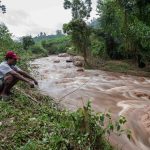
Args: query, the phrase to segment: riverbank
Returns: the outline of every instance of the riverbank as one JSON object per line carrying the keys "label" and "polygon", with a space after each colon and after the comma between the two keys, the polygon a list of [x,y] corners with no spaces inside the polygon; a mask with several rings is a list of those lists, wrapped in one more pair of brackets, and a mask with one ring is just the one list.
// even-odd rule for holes
{"label": "riverbank", "polygon": [[130,75],[144,77],[150,77],[150,66],[146,66],[145,68],[139,68],[136,63],[130,60],[113,60],[99,61],[96,59],[93,63],[91,60],[91,65],[86,66],[86,68],[92,69],[90,68],[97,69],[105,71],[120,73],[128,75]]}
{"label": "riverbank", "polygon": [[[52,99],[48,96],[45,96],[39,93],[38,89],[31,90],[27,85],[20,82],[21,83],[17,85],[17,89],[14,89],[15,95],[7,102],[0,102],[1,113],[0,118],[0,149],[28,149],[57,149],[69,147],[72,147],[72,149],[76,150],[75,146],[83,150],[87,146],[91,147],[92,150],[98,149],[97,146],[101,147],[101,149],[105,149],[109,150],[113,149],[109,142],[105,138],[105,137],[98,134],[102,132],[102,129],[99,124],[96,123],[101,120],[97,120],[97,115],[92,112],[90,106],[80,109],[76,112],[72,113],[65,110]],[[19,64],[22,68],[27,69],[28,67],[26,63],[36,58],[40,58],[40,55],[34,55],[28,54],[23,56],[20,64]],[[105,77],[103,81],[111,81],[111,83],[115,83],[116,78],[118,82],[118,77],[114,76],[110,78]],[[92,138],[98,138],[94,145],[89,145],[89,136]],[[123,141],[119,141],[115,135],[115,141],[111,141],[115,147],[119,143],[125,142]],[[48,72],[45,69],[47,75],[54,73],[54,76],[57,77],[57,75],[54,71],[57,69],[55,67],[55,70]],[[111,100],[110,97],[107,97],[102,100],[107,104],[106,100]],[[95,79],[99,78],[97,74],[93,73]],[[109,123],[108,129],[113,130]],[[40,69],[44,64],[45,63],[40,63]],[[99,146],[99,138],[100,138],[102,142]],[[53,65],[54,63],[49,61],[48,65],[49,64]],[[86,131],[81,128],[88,127]],[[86,134],[87,130],[92,134]],[[145,79],[141,82],[145,83],[146,81]],[[66,95],[66,90],[62,93]],[[124,103],[119,107],[124,107]],[[111,103],[116,102],[112,99]],[[101,74],[107,74],[102,72],[100,70]],[[119,108],[117,109],[111,109],[114,110],[120,110]],[[134,94],[134,90],[130,95]],[[80,96],[82,92],[77,94]],[[88,80],[88,75],[85,79]],[[104,108],[100,111],[105,111]],[[96,125],[93,129],[93,124]],[[46,57],[41,59],[48,59]],[[129,142],[126,138],[127,144]],[[69,75],[75,75],[74,73]],[[121,145],[118,147],[122,147],[122,143]],[[97,81],[96,81],[98,83],[102,83]],[[54,90],[52,88],[51,92]],[[113,129],[115,126],[113,124]],[[117,98],[121,98],[120,96]],[[83,107],[83,105],[79,107]],[[89,120],[87,120],[88,116]],[[96,118],[93,120],[92,118]],[[48,82],[45,83],[48,84]],[[60,83],[63,84],[63,82]],[[91,88],[88,89],[91,90]]]}
{"label": "riverbank", "polygon": [[[0,150],[4,150],[5,149],[9,150],[16,149],[21,149],[25,150],[29,149],[38,150],[46,150],[50,149],[54,150],[58,149],[65,150],[70,149],[74,150],[79,149],[85,150],[90,148],[93,150],[99,149],[103,149],[112,150],[113,148],[103,134],[105,127],[100,126],[98,122],[100,121],[98,116],[92,112],[89,105],[75,112],[70,112],[65,110],[48,96],[45,96],[39,93],[39,90],[35,89],[30,89],[28,85],[24,84],[23,82],[19,82],[14,90],[13,89],[14,95],[7,101],[0,101]],[[28,67],[27,65],[29,61],[34,59],[40,56],[33,56],[27,52],[22,55],[22,58],[19,64],[20,67],[28,71]],[[109,128],[106,130],[110,130]]]}

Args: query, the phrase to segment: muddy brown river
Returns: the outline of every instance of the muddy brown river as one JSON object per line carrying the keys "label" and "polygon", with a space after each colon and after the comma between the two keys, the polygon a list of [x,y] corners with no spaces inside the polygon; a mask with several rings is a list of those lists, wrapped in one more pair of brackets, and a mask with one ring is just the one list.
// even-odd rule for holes
{"label": "muddy brown river", "polygon": [[[83,72],[78,72],[76,67],[71,63],[66,63],[67,57],[50,56],[43,58],[37,59],[30,63],[31,69],[32,67],[32,72],[39,82],[39,90],[43,93],[52,97],[58,102],[59,100],[68,110],[75,110],[80,107],[87,103],[88,99],[92,101],[92,108],[97,112],[103,112],[110,111],[115,118],[121,115],[125,116],[127,120],[126,128],[131,129],[132,133],[132,137],[130,142],[125,135],[119,136],[111,135],[110,140],[118,149],[127,150],[150,150],[150,78],[132,76],[130,75],[123,75],[123,74],[107,72],[99,70],[86,70]],[[58,64],[53,62],[59,60],[61,61]]]}

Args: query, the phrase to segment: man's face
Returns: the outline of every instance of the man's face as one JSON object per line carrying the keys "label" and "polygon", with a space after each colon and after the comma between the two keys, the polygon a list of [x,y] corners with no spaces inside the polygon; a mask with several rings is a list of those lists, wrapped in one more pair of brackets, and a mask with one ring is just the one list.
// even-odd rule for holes
{"label": "man's face", "polygon": [[10,65],[16,65],[17,61],[18,60],[11,58],[13,59],[10,59],[9,63],[10,61]]}

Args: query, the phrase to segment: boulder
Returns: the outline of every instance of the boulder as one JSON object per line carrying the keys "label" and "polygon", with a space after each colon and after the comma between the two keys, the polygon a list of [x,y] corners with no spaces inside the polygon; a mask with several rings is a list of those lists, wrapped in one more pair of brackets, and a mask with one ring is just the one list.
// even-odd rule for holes
{"label": "boulder", "polygon": [[74,65],[78,67],[83,67],[83,63],[80,61],[76,61],[72,63],[74,64]]}
{"label": "boulder", "polygon": [[84,68],[78,68],[77,71],[80,72],[84,72]]}
{"label": "boulder", "polygon": [[60,63],[60,60],[55,60],[52,62],[56,63]]}
{"label": "boulder", "polygon": [[73,58],[73,62],[76,61],[84,61],[84,58],[81,56],[74,56]]}
{"label": "boulder", "polygon": [[70,58],[65,61],[68,63],[73,62],[73,58],[70,57]]}
{"label": "boulder", "polygon": [[73,64],[78,67],[83,67],[85,63],[84,60],[85,59],[81,56],[74,56],[73,59]]}

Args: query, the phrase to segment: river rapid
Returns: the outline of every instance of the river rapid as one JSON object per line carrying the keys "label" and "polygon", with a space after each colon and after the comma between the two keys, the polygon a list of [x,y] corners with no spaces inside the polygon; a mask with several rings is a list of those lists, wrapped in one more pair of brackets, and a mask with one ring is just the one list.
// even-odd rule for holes
{"label": "river rapid", "polygon": [[[80,107],[86,104],[89,99],[92,103],[92,108],[97,112],[103,112],[110,111],[115,119],[120,115],[124,115],[127,120],[126,128],[131,129],[132,133],[132,137],[130,141],[124,135],[119,137],[114,134],[110,136],[110,140],[118,149],[127,150],[150,150],[150,78],[131,76],[117,73],[107,72],[99,70],[86,70],[83,72],[77,72],[78,67],[76,67],[71,63],[66,63],[67,57],[50,56],[43,58],[37,59],[31,62],[30,65],[33,74],[39,82],[39,89],[41,92],[54,98],[57,102],[60,101],[63,106],[70,110],[75,110]],[[55,63],[58,59],[60,63]]]}

